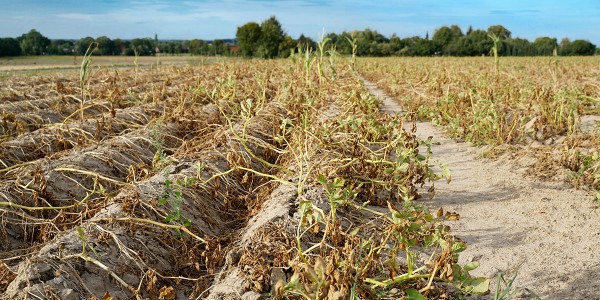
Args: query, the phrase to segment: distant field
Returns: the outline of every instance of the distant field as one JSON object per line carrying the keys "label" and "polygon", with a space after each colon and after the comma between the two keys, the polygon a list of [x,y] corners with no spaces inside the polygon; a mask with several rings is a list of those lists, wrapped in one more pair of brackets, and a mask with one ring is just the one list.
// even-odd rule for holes
{"label": "distant field", "polygon": [[[45,70],[64,69],[79,69],[82,60],[82,56],[72,57],[74,56],[25,56],[21,57],[14,57],[0,58],[0,72],[19,71]],[[158,57],[152,56],[142,56],[138,57],[137,62],[139,66],[148,66],[155,65],[157,62],[161,64],[168,64],[183,65],[190,64],[192,65],[209,61],[215,59],[199,56],[192,56],[187,55],[183,56],[162,56]],[[134,66],[136,58],[131,56],[93,56],[93,64],[99,66]]]}

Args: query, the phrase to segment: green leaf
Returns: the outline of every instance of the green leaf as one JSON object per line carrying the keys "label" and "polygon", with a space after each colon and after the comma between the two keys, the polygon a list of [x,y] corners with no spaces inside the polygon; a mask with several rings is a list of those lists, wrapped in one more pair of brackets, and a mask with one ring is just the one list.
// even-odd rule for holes
{"label": "green leaf", "polygon": [[158,205],[163,205],[167,202],[167,198],[165,197],[162,197],[160,200],[159,198]]}
{"label": "green leaf", "polygon": [[463,268],[464,271],[468,272],[473,270],[479,267],[479,262],[473,262],[466,264]]}
{"label": "green leaf", "polygon": [[408,289],[406,292],[408,297],[406,298],[409,300],[426,300],[428,299],[424,296],[418,291],[414,289]]}
{"label": "green leaf", "polygon": [[165,222],[168,223],[172,220],[174,216],[173,215],[169,215],[165,217]]}
{"label": "green leaf", "polygon": [[77,227],[77,229],[76,229],[78,233],[79,239],[83,241],[85,240],[85,231],[83,227]]}
{"label": "green leaf", "polygon": [[484,294],[488,292],[489,290],[490,279],[481,277],[482,278],[470,278],[466,279],[463,283],[463,287],[464,291],[465,291],[472,294]]}
{"label": "green leaf", "polygon": [[409,163],[404,163],[399,166],[398,167],[398,171],[403,173],[408,171],[409,167],[410,167]]}
{"label": "green leaf", "polygon": [[465,250],[466,250],[467,247],[465,243],[457,242],[452,245],[452,251],[455,253],[461,252]]}
{"label": "green leaf", "polygon": [[324,177],[326,176],[320,175],[317,177],[317,181],[324,185],[327,184],[327,179]]}

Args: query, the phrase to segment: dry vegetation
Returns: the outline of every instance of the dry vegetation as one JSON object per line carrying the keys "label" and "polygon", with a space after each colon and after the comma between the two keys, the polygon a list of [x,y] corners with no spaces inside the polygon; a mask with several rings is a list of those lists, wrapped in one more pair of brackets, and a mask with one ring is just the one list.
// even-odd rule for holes
{"label": "dry vegetation", "polygon": [[151,68],[112,69],[91,65],[81,74],[58,72],[35,76],[8,76],[0,86],[1,137],[0,174],[0,298],[96,299],[114,297],[119,299],[236,298],[243,294],[292,299],[365,299],[422,295],[446,299],[454,294],[486,292],[489,280],[468,276],[476,264],[457,266],[457,255],[466,246],[452,236],[445,222],[459,216],[442,210],[432,213],[413,202],[420,188],[449,174],[435,174],[430,163],[429,141],[416,139],[414,126],[402,117],[379,114],[378,102],[364,89],[360,77],[344,59],[306,54],[282,61],[224,61],[196,66],[162,66]]}
{"label": "dry vegetation", "polygon": [[[571,170],[571,182],[577,186],[599,189],[598,133],[594,123],[581,123],[599,115],[599,71],[595,59],[563,60],[553,65],[547,60],[502,60],[498,75],[484,59],[347,59],[310,53],[275,61],[224,60],[195,66],[158,65],[151,68],[110,68],[91,65],[84,76],[64,71],[33,76],[7,76],[0,88],[0,298],[116,299],[232,299],[264,296],[277,299],[322,299],[451,298],[458,295],[487,292],[490,279],[470,277],[469,273],[477,264],[457,265],[457,256],[467,246],[452,236],[448,225],[459,215],[439,209],[433,213],[413,201],[437,179],[450,178],[448,173],[435,174],[428,140],[417,139],[410,117],[428,118],[447,127],[452,136],[499,149],[531,149],[541,159],[531,167],[541,175],[559,165]],[[413,112],[405,117],[380,114],[378,101],[364,89],[361,76],[378,83]]]}
{"label": "dry vegetation", "polygon": [[577,187],[595,190],[597,194],[596,198],[600,200],[600,78],[599,58],[595,57],[583,58],[544,57],[540,58],[500,58],[497,72],[491,58],[384,59],[359,60],[359,71],[369,80],[374,82],[399,101],[410,111],[416,113],[419,118],[430,120],[442,126],[456,139],[469,141],[477,145],[491,145],[489,155],[494,156],[508,150],[516,156],[534,156],[530,166],[530,175],[547,179],[567,180]]}

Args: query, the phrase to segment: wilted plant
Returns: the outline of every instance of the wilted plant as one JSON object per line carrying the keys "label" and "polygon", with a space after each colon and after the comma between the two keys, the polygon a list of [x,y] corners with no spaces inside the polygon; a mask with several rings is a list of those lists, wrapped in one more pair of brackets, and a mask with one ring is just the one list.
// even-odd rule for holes
{"label": "wilted plant", "polygon": [[82,63],[80,69],[80,87],[81,91],[80,108],[80,119],[84,121],[84,104],[86,97],[86,85],[88,77],[90,64],[92,63],[91,57],[94,51],[97,49],[98,45],[97,43],[93,42],[88,47],[83,57]]}

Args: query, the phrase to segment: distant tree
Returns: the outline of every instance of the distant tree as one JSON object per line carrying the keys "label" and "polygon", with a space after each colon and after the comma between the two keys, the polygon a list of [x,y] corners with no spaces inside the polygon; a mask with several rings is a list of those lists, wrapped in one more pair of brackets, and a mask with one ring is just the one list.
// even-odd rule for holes
{"label": "distant tree", "polygon": [[422,38],[418,36],[414,36],[414,37],[405,38],[400,40],[399,42],[399,46],[400,50],[396,53],[401,56],[416,56],[420,55],[417,50],[417,45],[421,42]]}
{"label": "distant tree", "polygon": [[393,52],[391,55],[398,55],[399,50],[403,48],[404,46],[402,41],[395,33],[393,33],[389,40],[389,44]]}
{"label": "distant tree", "polygon": [[278,54],[280,58],[284,58],[289,57],[292,52],[293,50],[294,52],[298,44],[291,36],[287,35],[285,35],[279,46],[278,53]]}
{"label": "distant tree", "polygon": [[443,26],[436,30],[433,35],[432,40],[435,48],[435,51],[445,55],[452,55],[455,51],[453,45],[459,39],[463,36],[461,29],[457,25],[453,25],[452,28],[447,26]]}
{"label": "distant tree", "polygon": [[259,46],[261,38],[261,29],[260,25],[254,22],[249,22],[242,26],[237,28],[236,37],[240,50],[241,55],[246,57],[250,57],[255,55],[256,50]]}
{"label": "distant tree", "polygon": [[562,55],[581,56],[590,55],[594,55],[596,50],[596,46],[590,42],[585,40],[575,40],[565,45],[561,41],[561,49]]}
{"label": "distant tree", "polygon": [[431,40],[427,39],[418,39],[414,45],[415,49],[415,54],[418,56],[430,56],[434,55],[436,49],[434,44]]}
{"label": "distant tree", "polygon": [[50,45],[51,41],[46,37],[36,30],[32,29],[27,33],[16,39],[20,42],[19,43],[22,51],[22,54],[27,55],[42,55],[47,51],[47,47]]}
{"label": "distant tree", "polygon": [[189,49],[189,53],[193,55],[202,55],[202,54],[206,55],[205,51],[207,50],[208,46],[208,45],[205,41],[197,39],[192,39],[194,40],[189,41],[188,45]]}
{"label": "distant tree", "polygon": [[511,31],[510,31],[501,25],[492,25],[494,26],[489,26],[487,30],[487,33],[493,35],[497,37],[501,40],[503,40],[507,39],[511,37]]}
{"label": "distant tree", "polygon": [[210,55],[228,55],[229,53],[229,46],[222,40],[216,39],[211,43],[210,48]]}
{"label": "distant tree", "polygon": [[155,32],[154,41],[155,53],[159,53],[160,52],[159,43],[158,37],[156,33]]}
{"label": "distant tree", "polygon": [[128,41],[124,41],[120,39],[116,39],[114,40],[113,40],[115,52],[116,55],[125,55],[128,48],[130,48],[130,44]]}
{"label": "distant tree", "polygon": [[260,26],[261,31],[259,53],[257,55],[266,58],[273,58],[278,56],[279,46],[282,41],[283,41],[285,34],[280,23],[280,22],[273,16],[268,19],[262,22]]}
{"label": "distant tree", "polygon": [[182,47],[182,43],[174,42],[175,41],[171,41],[167,43],[170,50],[170,52],[168,53],[175,54],[181,54],[183,51]]}
{"label": "distant tree", "polygon": [[[372,30],[367,28],[367,29],[360,31],[355,31],[351,34],[350,38],[354,37],[356,41],[357,51],[357,55],[362,56],[381,56],[381,44],[389,42],[387,38],[375,30]],[[351,47],[350,49],[350,55],[352,52]]]}
{"label": "distant tree", "polygon": [[50,45],[48,47],[48,54],[53,55],[71,55],[73,54],[74,46],[75,48],[74,43],[70,40],[52,40]]}
{"label": "distant tree", "polygon": [[118,51],[115,46],[115,43],[109,38],[105,36],[100,36],[102,37],[99,37],[95,40],[98,45],[98,49],[95,52],[95,54],[100,55],[116,55]]}
{"label": "distant tree", "polygon": [[[345,31],[344,30],[341,34],[337,34],[333,33],[327,34],[326,37],[330,39],[330,48],[328,49],[335,48],[340,54],[344,55],[348,55],[352,54],[352,47],[348,39],[352,40],[353,38],[352,34]],[[316,48],[316,43],[315,46]]]}
{"label": "distant tree", "polygon": [[544,37],[538,37],[540,38],[536,38],[532,45],[534,49],[534,55],[549,56],[553,55],[553,51],[557,46],[557,40],[556,38]]}
{"label": "distant tree", "polygon": [[10,38],[1,38],[0,41],[0,56],[17,56],[21,55],[21,51],[22,51],[19,43],[16,39],[12,38],[8,37]]}
{"label": "distant tree", "polygon": [[484,55],[488,54],[493,44],[486,31],[480,30],[472,30],[471,33],[464,36],[459,39],[456,43],[456,47],[457,55],[462,56],[475,56]]}
{"label": "distant tree", "polygon": [[132,40],[131,45],[130,47],[137,50],[139,56],[146,56],[153,55],[154,53],[154,45],[153,41],[149,38],[136,38]]}
{"label": "distant tree", "polygon": [[91,37],[87,37],[80,39],[76,44],[76,50],[79,55],[84,55],[91,44],[95,42],[95,39]]}
{"label": "distant tree", "polygon": [[506,51],[501,55],[516,56],[530,56],[535,55],[535,50],[534,52],[533,47],[527,39],[515,38],[510,38],[505,41],[506,45]]}
{"label": "distant tree", "polygon": [[[301,49],[305,52],[308,48],[309,49],[315,50],[317,47],[317,45],[315,41],[308,37],[305,37],[304,34],[301,34],[297,41],[296,47]],[[335,44],[335,41],[332,40],[329,42]],[[331,39],[330,35],[325,36]],[[337,37],[337,35],[333,34],[334,35]]]}

